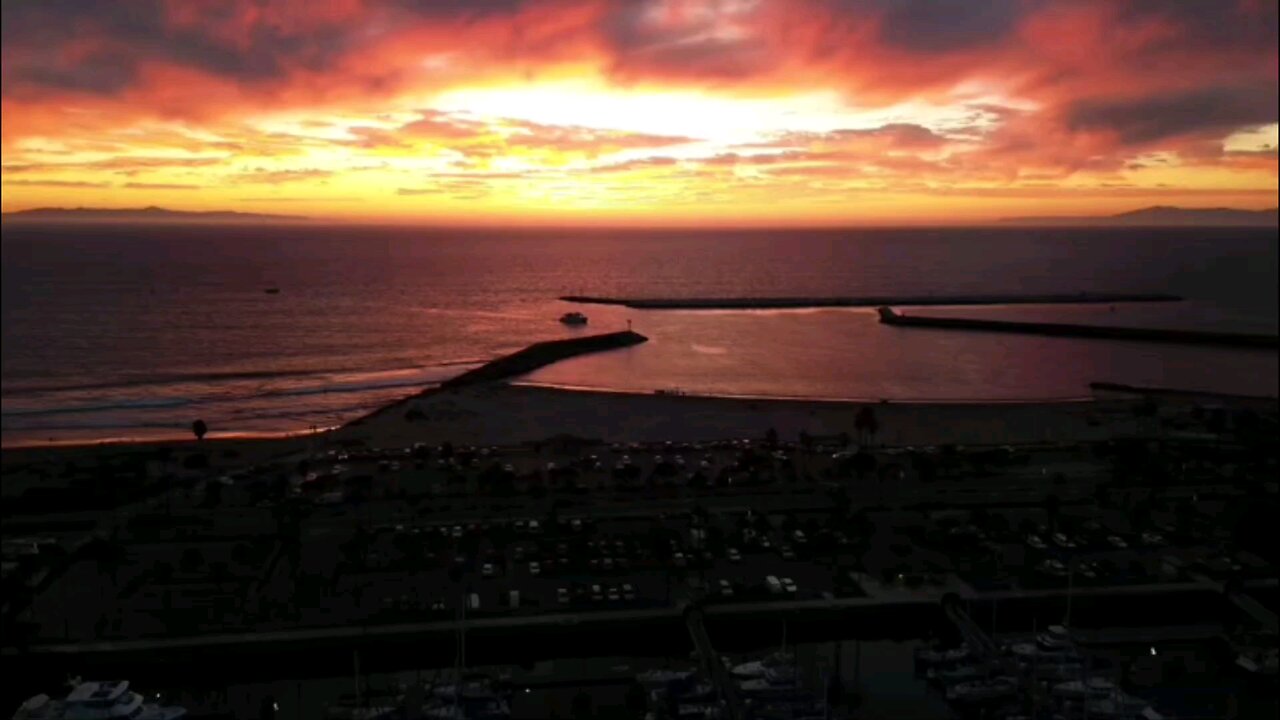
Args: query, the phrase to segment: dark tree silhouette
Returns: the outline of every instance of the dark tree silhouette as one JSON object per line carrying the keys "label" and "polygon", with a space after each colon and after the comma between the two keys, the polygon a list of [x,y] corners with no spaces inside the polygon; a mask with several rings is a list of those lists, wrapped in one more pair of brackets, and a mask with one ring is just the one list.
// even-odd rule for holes
{"label": "dark tree silhouette", "polygon": [[200,442],[206,434],[208,430],[206,423],[201,419],[198,419],[192,423],[192,432]]}

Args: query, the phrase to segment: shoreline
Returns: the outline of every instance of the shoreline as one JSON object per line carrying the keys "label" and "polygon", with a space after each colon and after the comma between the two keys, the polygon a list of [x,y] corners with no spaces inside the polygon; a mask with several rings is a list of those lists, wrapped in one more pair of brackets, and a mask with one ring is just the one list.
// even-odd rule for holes
{"label": "shoreline", "polygon": [[[656,398],[717,401],[741,403],[790,403],[837,407],[859,406],[960,407],[1075,406],[1108,401],[1096,395],[1048,398],[971,398],[949,399],[913,398],[858,398],[689,392],[670,394],[632,390],[531,382],[518,380],[496,381],[473,387],[526,389],[567,396],[590,396],[602,402],[622,398],[639,399]],[[232,443],[301,440],[324,437],[378,418],[413,401],[428,401],[435,397],[464,390],[435,383],[416,393],[392,401],[347,422],[322,428],[255,432],[212,432],[202,441],[205,446],[219,446]],[[188,431],[171,435],[148,437],[119,436],[90,440],[79,439],[18,441],[0,446],[0,451],[67,450],[179,446],[186,446],[196,443]],[[1173,391],[1179,395],[1259,402],[1280,402],[1277,398],[1225,395],[1195,391]]]}
{"label": "shoreline", "polygon": [[[1201,400],[1225,403],[1270,406],[1280,404],[1280,398],[1247,396],[1174,388],[1143,388],[1100,381],[1090,382],[1088,394],[1067,397],[1033,398],[869,398],[709,393],[661,389],[649,391],[530,382],[519,379],[539,368],[573,356],[629,347],[647,341],[643,335],[627,331],[535,343],[401,397],[343,423],[326,427],[254,432],[214,431],[198,447],[228,448],[240,444],[329,442],[373,430],[378,434],[401,435],[394,427],[413,421],[403,419],[451,405],[453,399],[495,396],[508,400],[535,395],[551,405],[573,405],[581,413],[583,405],[597,405],[596,414],[612,414],[606,406],[612,404],[616,412],[624,404],[643,418],[657,411],[668,414],[676,410],[667,403],[686,403],[680,410],[714,406],[718,413],[756,412],[764,405],[771,411],[840,415],[855,407],[868,406],[920,414],[932,410],[949,414],[959,411],[1039,408],[1076,409],[1136,402],[1140,397],[1158,396],[1171,402]],[[0,448],[8,457],[53,451],[134,450],[144,448],[187,447],[194,442],[188,433],[177,431],[169,435],[131,437],[124,435],[94,439],[41,439],[5,441]],[[554,413],[542,430],[544,438],[557,435]],[[536,440],[521,432],[521,442]],[[852,427],[852,418],[843,419]]]}
{"label": "shoreline", "polygon": [[[1142,397],[1153,396],[1173,402],[1213,402],[1254,406],[1280,406],[1280,397],[1254,396],[1172,388],[1149,388],[1098,381],[1090,383],[1091,395],[1039,398],[871,398],[763,395],[682,391],[678,394],[524,381],[517,379],[508,381],[492,381],[469,386],[497,391],[526,389],[563,397],[589,397],[601,402],[624,399],[653,399],[703,401],[750,404],[792,404],[811,405],[815,409],[860,406],[914,408],[964,408],[1077,407],[1135,401]],[[312,429],[251,432],[213,432],[202,441],[205,446],[216,447],[242,443],[286,442],[328,438],[337,433],[361,426],[416,401],[429,402],[437,397],[466,392],[464,387],[451,387],[438,383],[383,405],[363,415],[338,425]],[[150,437],[119,436],[90,440],[75,439],[18,441],[0,446],[0,453],[38,451],[185,447],[195,442],[188,432]]]}

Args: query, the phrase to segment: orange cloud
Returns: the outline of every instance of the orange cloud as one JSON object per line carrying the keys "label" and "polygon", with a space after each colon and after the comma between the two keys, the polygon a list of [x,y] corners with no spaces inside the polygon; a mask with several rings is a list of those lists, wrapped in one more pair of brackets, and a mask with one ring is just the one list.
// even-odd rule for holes
{"label": "orange cloud", "polygon": [[[118,3],[48,0],[3,4],[0,123],[6,208],[48,200],[56,190],[109,202],[107,191],[173,191],[201,187],[211,203],[240,184],[288,185],[292,196],[367,198],[373,212],[412,212],[416,202],[483,200],[475,212],[555,207],[702,202],[727,208],[767,199],[796,209],[853,191],[949,193],[971,197],[1079,197],[1089,189],[1161,194],[1226,192],[1248,203],[1276,185],[1277,3],[1189,0],[1167,3],[1124,3],[1107,0],[990,0],[982,3],[899,0],[444,0],[419,4],[365,0],[200,3],[158,0]],[[538,87],[578,79],[586,90],[642,99],[631,115],[563,112],[553,121],[518,101],[485,114],[438,107],[438,99],[453,91]],[[659,108],[646,117],[644,99],[651,97]]]}

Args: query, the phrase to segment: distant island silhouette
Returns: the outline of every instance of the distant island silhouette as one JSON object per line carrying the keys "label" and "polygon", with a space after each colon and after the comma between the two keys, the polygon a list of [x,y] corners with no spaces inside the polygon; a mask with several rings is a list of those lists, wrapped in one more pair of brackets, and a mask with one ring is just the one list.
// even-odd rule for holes
{"label": "distant island silhouette", "polygon": [[55,207],[39,208],[3,213],[0,217],[5,221],[38,222],[74,222],[101,221],[118,222],[122,221],[137,222],[290,222],[305,221],[310,218],[302,216],[224,211],[181,211],[151,206],[143,208],[63,208]]}
{"label": "distant island silhouette", "polygon": [[1050,226],[1227,226],[1273,227],[1277,225],[1277,208],[1261,210],[1248,210],[1228,208],[1186,208],[1170,206],[1155,206],[1113,215],[1103,216],[1036,216],[1003,218],[999,222],[1003,224]]}

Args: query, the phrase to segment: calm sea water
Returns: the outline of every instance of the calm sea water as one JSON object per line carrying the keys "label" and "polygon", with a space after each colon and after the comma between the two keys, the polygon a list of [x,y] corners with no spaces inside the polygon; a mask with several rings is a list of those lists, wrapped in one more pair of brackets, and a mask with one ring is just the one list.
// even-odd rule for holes
{"label": "calm sea water", "polygon": [[[652,342],[629,350],[573,360],[535,372],[526,382],[632,391],[676,387],[692,392],[776,396],[915,399],[1029,399],[1085,396],[1089,381],[1101,380],[1275,396],[1277,392],[1277,353],[883,327],[870,311],[648,312],[601,306],[572,307],[555,299],[562,294],[659,296],[881,294],[1119,291],[1174,292],[1188,302],[1150,305],[933,309],[972,315],[1276,332],[1277,325],[1277,245],[1272,231],[1212,229],[1140,230],[911,229],[834,231],[464,231],[361,227],[70,227],[46,229],[3,227],[3,442],[182,435],[195,417],[204,418],[215,432],[292,431],[337,423],[531,341],[625,327],[627,319]],[[555,319],[569,309],[583,309],[591,318],[588,331],[562,327]]]}

